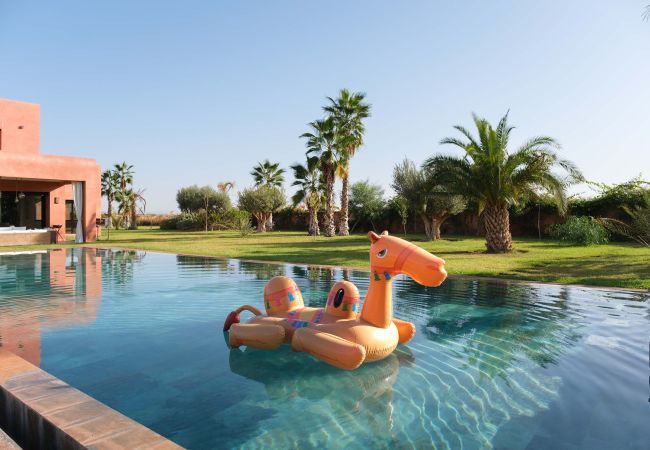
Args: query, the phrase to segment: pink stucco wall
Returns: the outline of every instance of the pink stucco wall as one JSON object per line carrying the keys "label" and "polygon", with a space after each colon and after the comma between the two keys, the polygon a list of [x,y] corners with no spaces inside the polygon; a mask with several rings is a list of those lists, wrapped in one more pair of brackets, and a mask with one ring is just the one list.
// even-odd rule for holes
{"label": "pink stucco wall", "polygon": [[95,241],[97,236],[96,219],[101,217],[101,188],[100,183],[101,169],[94,159],[86,158],[46,155],[40,154],[40,107],[36,104],[0,99],[0,190],[13,190],[49,193],[49,202],[47,206],[46,226],[65,225],[65,200],[72,200],[71,181],[83,181],[84,191],[84,199],[83,218],[85,241],[90,242]]}

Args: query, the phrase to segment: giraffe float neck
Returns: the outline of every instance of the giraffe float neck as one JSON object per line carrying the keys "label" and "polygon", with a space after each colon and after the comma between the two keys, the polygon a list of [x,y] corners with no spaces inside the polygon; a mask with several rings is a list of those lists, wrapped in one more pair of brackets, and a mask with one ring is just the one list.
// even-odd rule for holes
{"label": "giraffe float neck", "polygon": [[372,267],[370,276],[371,276],[369,288],[363,303],[360,318],[376,327],[384,328],[388,328],[392,322],[393,315],[392,294],[392,287],[393,275],[381,269]]}

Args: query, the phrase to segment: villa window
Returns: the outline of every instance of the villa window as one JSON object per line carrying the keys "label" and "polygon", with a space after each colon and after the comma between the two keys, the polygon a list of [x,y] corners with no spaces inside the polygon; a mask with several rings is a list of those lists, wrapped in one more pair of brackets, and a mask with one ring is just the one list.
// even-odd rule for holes
{"label": "villa window", "polygon": [[2,191],[0,194],[0,227],[6,227],[10,226],[21,227],[28,229],[40,229],[45,228],[46,207],[48,195],[47,193],[35,192],[7,191]]}

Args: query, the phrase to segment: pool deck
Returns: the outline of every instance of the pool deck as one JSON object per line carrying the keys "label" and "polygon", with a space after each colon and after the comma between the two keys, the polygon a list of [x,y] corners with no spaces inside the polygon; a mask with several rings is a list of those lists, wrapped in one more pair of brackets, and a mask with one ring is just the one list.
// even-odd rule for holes
{"label": "pool deck", "polygon": [[[0,349],[0,406],[0,427],[10,434],[16,442],[26,448],[80,449],[88,448],[109,450],[118,449],[133,450],[142,449],[169,450],[182,448],[158,434],[72,387],[14,354],[8,351]],[[4,449],[2,436],[0,433],[0,449]],[[7,448],[13,448],[7,443]]]}

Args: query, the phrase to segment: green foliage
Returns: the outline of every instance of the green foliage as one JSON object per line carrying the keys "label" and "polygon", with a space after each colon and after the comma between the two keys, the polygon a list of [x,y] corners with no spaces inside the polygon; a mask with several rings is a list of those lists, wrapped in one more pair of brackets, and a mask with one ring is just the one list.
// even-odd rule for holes
{"label": "green foliage", "polygon": [[183,212],[196,212],[202,209],[205,210],[207,201],[207,209],[211,211],[218,211],[222,212],[227,210],[231,207],[231,203],[227,193],[216,190],[210,186],[205,186],[201,187],[194,185],[179,189],[177,193],[176,198],[179,209]]}
{"label": "green foliage", "polygon": [[[537,197],[541,191],[553,196],[559,209],[565,212],[567,203],[566,188],[570,183],[582,179],[582,175],[571,162],[559,158],[553,149],[559,148],[559,144],[552,138],[544,136],[535,137],[527,141],[513,153],[509,153],[508,148],[510,133],[515,128],[508,124],[508,113],[501,119],[496,129],[486,120],[474,114],[473,118],[478,134],[478,139],[462,126],[453,127],[464,136],[465,140],[454,138],[443,138],[440,144],[450,144],[461,148],[466,154],[462,157],[439,155],[429,158],[425,163],[425,167],[431,171],[449,191],[466,197],[477,202],[480,214],[488,206],[513,206],[522,201]],[[553,173],[555,167],[563,168],[569,174],[563,179]]]}
{"label": "green foliage", "polygon": [[[235,208],[231,208],[225,211],[210,211],[208,214],[208,228],[210,231],[219,230],[233,230],[240,231],[241,236],[249,234],[251,226],[251,216],[248,212]],[[160,230],[166,230],[193,231],[205,230],[206,214],[205,210],[199,210],[194,212],[185,212],[175,216],[166,218],[160,222]]]}
{"label": "green foliage", "polygon": [[280,188],[264,185],[251,188],[247,188],[240,192],[238,198],[238,204],[239,208],[252,214],[256,219],[258,223],[258,231],[262,232],[266,231],[266,224],[272,213],[280,209],[285,203],[285,197],[283,192]]}
{"label": "green foliage", "polygon": [[599,245],[608,243],[608,233],[606,228],[598,221],[591,217],[585,216],[570,216],[564,223],[553,226],[549,228],[549,234],[553,237],[563,242],[584,245]]}
{"label": "green foliage", "polygon": [[323,202],[323,194],[324,189],[322,175],[319,170],[319,159],[316,157],[307,157],[307,165],[295,164],[291,166],[295,180],[291,185],[299,188],[292,197],[292,202],[294,206],[304,202],[307,207],[313,210],[318,210]]}
{"label": "green foliage", "polygon": [[409,207],[408,203],[406,199],[400,195],[397,195],[390,199],[389,203],[389,207],[393,209],[397,214],[400,218],[401,223],[405,234],[406,234],[406,226],[409,215]]}
{"label": "green foliage", "polygon": [[631,239],[646,247],[650,247],[650,192],[644,198],[644,204],[633,207],[623,206],[623,208],[627,214],[629,219],[627,223],[620,220],[609,218],[601,219],[601,223],[609,230],[614,233]]}
{"label": "green foliage", "polygon": [[368,180],[354,183],[351,187],[351,193],[349,203],[349,207],[356,220],[355,227],[361,220],[370,222],[375,229],[375,221],[380,218],[385,207],[384,192],[380,185],[371,184]]}
{"label": "green foliage", "polygon": [[630,208],[643,207],[646,203],[646,198],[650,193],[650,182],[642,180],[639,176],[628,181],[619,184],[609,185],[601,183],[589,182],[599,191],[598,195],[593,198],[585,199],[579,198],[570,200],[570,209],[572,213],[577,215],[606,216],[610,217],[614,215],[616,219],[625,219],[625,208]]}
{"label": "green foliage", "polygon": [[422,218],[425,226],[425,233],[428,239],[434,239],[438,237],[440,224],[449,217],[461,213],[466,207],[466,203],[461,195],[452,194],[447,191],[446,187],[439,184],[432,171],[417,168],[412,161],[406,159],[396,165],[393,172],[393,181],[392,186],[395,191],[408,205],[413,212]]}
{"label": "green foliage", "polygon": [[263,185],[281,187],[284,180],[283,174],[285,170],[280,168],[278,163],[271,163],[267,158],[265,161],[257,164],[251,172],[256,186]]}

